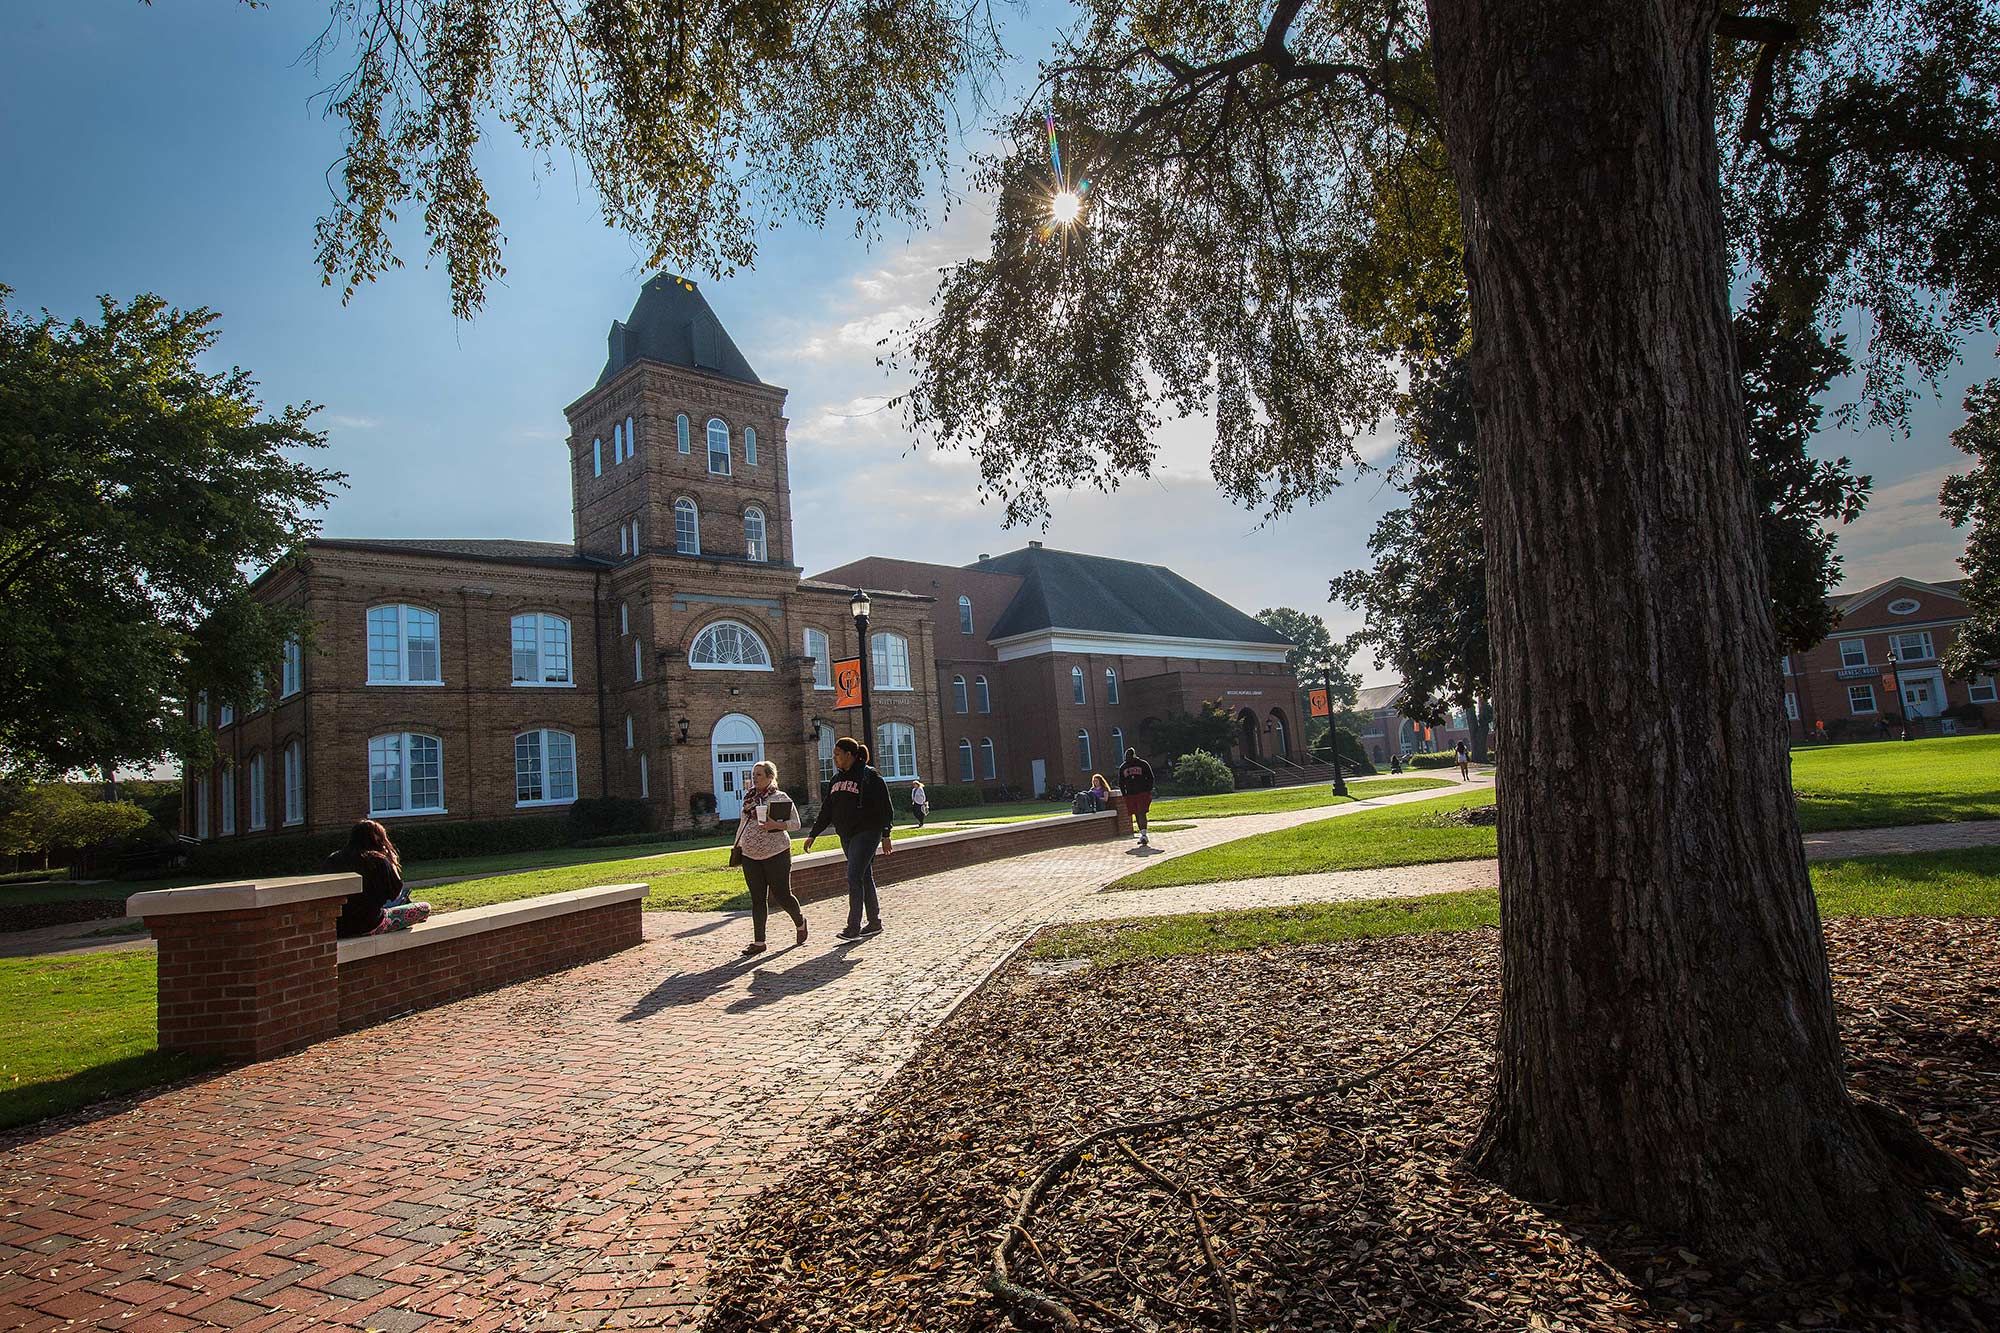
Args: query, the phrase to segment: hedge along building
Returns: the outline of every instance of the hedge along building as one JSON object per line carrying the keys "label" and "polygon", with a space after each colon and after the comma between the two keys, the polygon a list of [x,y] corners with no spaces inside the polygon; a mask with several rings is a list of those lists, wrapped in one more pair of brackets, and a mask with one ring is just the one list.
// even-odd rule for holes
{"label": "hedge along building", "polygon": [[[859,652],[847,587],[803,579],[794,558],[783,390],[760,381],[693,283],[665,274],[647,282],[628,320],[612,323],[606,364],[595,385],[568,407],[574,541],[318,539],[256,581],[255,595],[304,607],[317,628],[312,645],[288,652],[271,702],[252,716],[202,699],[193,707],[217,731],[222,762],[184,782],[184,829],[202,838],[339,829],[360,816],[424,822],[548,814],[581,798],[608,796],[644,801],[656,826],[686,826],[695,803],[713,796],[719,816],[732,819],[751,764],[769,757],[794,787],[811,793],[839,734],[860,731],[859,711],[832,709],[831,662]],[[884,774],[897,781],[939,769],[931,597],[885,590],[872,595],[875,741]]]}

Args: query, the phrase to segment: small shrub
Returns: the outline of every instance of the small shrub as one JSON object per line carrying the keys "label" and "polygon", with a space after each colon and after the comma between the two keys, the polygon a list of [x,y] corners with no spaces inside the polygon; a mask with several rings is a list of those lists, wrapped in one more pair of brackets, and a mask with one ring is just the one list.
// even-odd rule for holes
{"label": "small shrub", "polygon": [[[932,811],[979,806],[983,801],[980,789],[973,784],[944,784],[926,785],[926,793],[929,799],[929,807]],[[892,803],[897,810],[906,812],[910,811],[908,787],[891,788]]]}
{"label": "small shrub", "polygon": [[[390,834],[405,862],[538,850],[565,845],[569,824],[563,815],[458,821],[402,826],[390,825]],[[346,845],[346,830],[330,833],[203,843],[190,852],[189,874],[206,878],[237,876],[310,874],[319,871],[326,855]]]}
{"label": "small shrub", "polygon": [[1234,779],[1230,769],[1221,759],[1205,751],[1197,750],[1180,759],[1173,769],[1174,787],[1193,795],[1224,794],[1234,789]]}
{"label": "small shrub", "polygon": [[651,830],[650,808],[643,802],[632,798],[601,797],[578,799],[568,809],[569,839],[580,844],[585,840],[609,836],[644,834]]}
{"label": "small shrub", "polygon": [[1406,766],[1415,769],[1440,769],[1457,766],[1457,757],[1454,751],[1420,752],[1411,756]]}

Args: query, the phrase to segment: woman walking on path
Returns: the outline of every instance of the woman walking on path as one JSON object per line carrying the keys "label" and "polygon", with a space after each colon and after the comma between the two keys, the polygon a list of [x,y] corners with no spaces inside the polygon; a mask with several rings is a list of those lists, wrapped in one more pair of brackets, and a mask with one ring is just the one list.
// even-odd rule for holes
{"label": "woman walking on path", "polygon": [[790,834],[802,828],[794,801],[778,787],[776,766],[768,761],[760,761],[752,767],[752,788],[745,793],[731,860],[739,863],[752,901],[753,941],[742,950],[743,957],[765,952],[768,911],[772,903],[789,915],[796,929],[796,944],[805,945],[809,932],[798,902],[789,888],[791,861]]}
{"label": "woman walking on path", "polygon": [[920,778],[914,778],[909,792],[909,799],[917,827],[922,828],[926,821],[929,803],[927,793]]}
{"label": "woman walking on path", "polygon": [[430,903],[408,901],[400,870],[400,857],[383,824],[365,819],[353,825],[347,846],[330,854],[324,862],[330,871],[360,874],[362,889],[346,898],[337,925],[337,937],[350,938],[403,930],[428,919],[433,912]]}
{"label": "woman walking on path", "polygon": [[834,759],[838,772],[804,845],[809,852],[817,836],[831,823],[839,837],[846,858],[849,911],[847,926],[835,937],[848,943],[883,930],[873,872],[874,857],[891,854],[892,807],[885,782],[868,763],[869,751],[863,743],[844,736],[835,742]]}
{"label": "woman walking on path", "polygon": [[1455,758],[1461,777],[1461,781],[1469,781],[1470,771],[1470,755],[1466,740],[1460,739],[1455,746]]}

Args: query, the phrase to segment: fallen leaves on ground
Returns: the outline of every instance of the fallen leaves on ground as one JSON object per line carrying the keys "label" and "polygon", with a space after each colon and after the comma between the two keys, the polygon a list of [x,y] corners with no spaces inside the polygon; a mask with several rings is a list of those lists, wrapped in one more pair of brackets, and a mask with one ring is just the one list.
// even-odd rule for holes
{"label": "fallen leaves on ground", "polygon": [[711,1260],[711,1330],[975,1331],[1010,1327],[1008,1312],[984,1289],[996,1237],[1042,1164],[1091,1131],[1235,1098],[1280,1093],[1365,1072],[1424,1039],[1476,991],[1468,1012],[1414,1061],[1350,1096],[1226,1116],[1177,1135],[1094,1152],[1042,1202],[1017,1253],[1014,1277],[1073,1308],[1085,1329],[1194,1330],[1245,1330],[1856,1330],[1989,1328],[2000,1299],[2000,921],[1851,919],[1826,928],[1854,1088],[1901,1110],[1971,1167],[1975,1187],[1938,1201],[1976,1276],[1954,1291],[1849,1274],[1788,1288],[1714,1262],[1672,1240],[1523,1202],[1468,1172],[1459,1160],[1490,1090],[1498,937],[1492,930],[1211,955],[1077,971],[1017,962],[994,978],[840,1136],[753,1205]]}

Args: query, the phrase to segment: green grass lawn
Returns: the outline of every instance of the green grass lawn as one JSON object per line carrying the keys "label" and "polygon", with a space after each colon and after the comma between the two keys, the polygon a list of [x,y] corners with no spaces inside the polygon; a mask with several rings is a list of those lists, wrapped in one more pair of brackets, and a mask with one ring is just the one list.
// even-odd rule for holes
{"label": "green grass lawn", "polygon": [[[1416,897],[1135,919],[1062,927],[1043,933],[1031,948],[1033,956],[1046,959],[1086,958],[1096,964],[1361,938],[1463,931],[1499,923],[1498,891],[1476,890]],[[1809,871],[1824,919],[1867,916],[2000,917],[2000,847],[1975,849],[1818,862]]]}
{"label": "green grass lawn", "polygon": [[2000,818],[2000,734],[1805,748],[1793,752],[1793,781],[1802,828],[1815,831]]}
{"label": "green grass lawn", "polygon": [[192,1058],[164,1056],[157,1051],[155,1020],[156,990],[155,956],[148,950],[48,958],[0,959],[0,1130],[191,1073],[208,1066]]}
{"label": "green grass lawn", "polygon": [[1288,811],[1344,804],[1412,791],[1444,788],[1458,785],[1455,779],[1397,777],[1367,780],[1356,795],[1342,797],[1335,794],[1330,784],[1313,784],[1297,787],[1239,791],[1205,796],[1168,798],[1154,802],[1149,818],[1209,818]]}
{"label": "green grass lawn", "polygon": [[1452,824],[1438,817],[1444,812],[1493,802],[1495,793],[1489,788],[1412,804],[1342,816],[1222,844],[1169,860],[1120,879],[1110,888],[1121,890],[1275,876],[1496,857],[1496,829]]}

